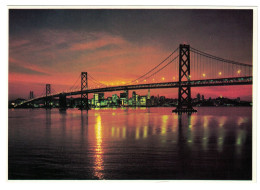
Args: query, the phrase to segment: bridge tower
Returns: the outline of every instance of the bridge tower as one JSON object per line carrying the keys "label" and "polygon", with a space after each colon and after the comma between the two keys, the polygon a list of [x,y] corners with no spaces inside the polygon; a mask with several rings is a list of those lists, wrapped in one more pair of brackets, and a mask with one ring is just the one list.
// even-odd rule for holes
{"label": "bridge tower", "polygon": [[88,102],[88,93],[82,91],[87,90],[88,90],[88,83],[87,72],[82,72],[81,75],[81,103],[80,108],[81,110],[86,109],[88,110],[89,109]]}
{"label": "bridge tower", "polygon": [[34,94],[33,91],[30,91],[30,94],[29,99],[33,99],[34,98]]}
{"label": "bridge tower", "polygon": [[180,44],[179,51],[179,79],[178,98],[178,104],[177,108],[172,111],[179,114],[184,113],[188,113],[197,112],[196,110],[192,108],[191,99],[191,88],[189,84],[184,86],[183,84],[182,86],[182,81],[190,81],[190,45]]}
{"label": "bridge tower", "polygon": [[46,90],[45,105],[46,110],[47,108],[51,108],[51,103],[50,105],[51,101],[51,97],[46,97],[51,94],[51,85],[50,84],[46,84]]}

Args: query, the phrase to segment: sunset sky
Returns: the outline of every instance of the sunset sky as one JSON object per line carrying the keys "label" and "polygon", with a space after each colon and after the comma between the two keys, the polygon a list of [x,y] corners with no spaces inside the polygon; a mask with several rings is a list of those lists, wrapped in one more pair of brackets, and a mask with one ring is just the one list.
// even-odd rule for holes
{"label": "sunset sky", "polygon": [[[253,10],[182,10],[178,9],[144,10],[123,10],[117,9],[81,10],[77,9],[71,10],[59,9],[53,10],[47,9],[43,10],[31,9],[26,10],[18,9],[9,9],[9,98],[28,98],[30,90],[37,96],[45,90],[45,84],[50,83],[56,91],[62,91],[70,88],[81,73],[86,71],[100,81],[106,83],[127,82],[137,78],[157,65],[182,43],[189,44],[195,48],[213,55],[247,64],[252,64]],[[206,98],[222,96],[232,98],[241,97],[241,99],[251,100],[252,92],[252,85],[244,85],[241,91],[241,86],[192,88],[192,94],[193,98],[197,93],[204,94]],[[177,89],[157,90],[151,90],[152,95],[158,94],[177,99]],[[136,93],[146,94],[147,90]]]}

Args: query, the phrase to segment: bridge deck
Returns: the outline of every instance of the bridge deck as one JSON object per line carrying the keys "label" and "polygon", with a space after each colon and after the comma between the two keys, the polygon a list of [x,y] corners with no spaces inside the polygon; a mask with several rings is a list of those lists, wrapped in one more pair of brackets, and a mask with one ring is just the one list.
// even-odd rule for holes
{"label": "bridge deck", "polygon": [[[164,83],[156,83],[144,84],[130,85],[120,86],[108,87],[102,88],[90,89],[83,91],[78,91],[66,92],[54,94],[52,94],[48,96],[47,97],[58,97],[62,94],[64,96],[79,95],[82,93],[93,93],[106,92],[117,91],[145,89],[149,89],[170,88],[179,88],[180,84],[179,82],[166,82]],[[216,86],[237,85],[248,85],[252,84],[252,76],[248,76],[248,77],[225,78],[215,79],[195,80],[191,81],[182,81],[181,86],[199,87],[212,86]],[[28,103],[42,99],[46,98],[46,96],[35,98],[24,102],[20,105],[27,103]]]}

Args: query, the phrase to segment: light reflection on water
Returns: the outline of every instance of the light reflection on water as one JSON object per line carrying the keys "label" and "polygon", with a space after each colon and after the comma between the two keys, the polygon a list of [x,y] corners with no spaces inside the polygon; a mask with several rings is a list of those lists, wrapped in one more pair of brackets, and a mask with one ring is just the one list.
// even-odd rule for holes
{"label": "light reflection on water", "polygon": [[104,168],[103,167],[103,157],[102,140],[102,130],[101,117],[99,114],[96,118],[95,130],[96,140],[95,158],[95,164],[94,168],[95,172],[94,175],[98,177],[99,179],[103,179],[103,174],[102,172]]}
{"label": "light reflection on water", "polygon": [[88,112],[76,110],[68,110],[62,113],[55,109],[49,110],[9,110],[9,178],[50,179],[249,179],[251,175],[251,139],[252,134],[251,108],[199,108],[198,114],[186,115],[177,115],[171,113],[172,108],[132,108],[112,109],[96,109]]}

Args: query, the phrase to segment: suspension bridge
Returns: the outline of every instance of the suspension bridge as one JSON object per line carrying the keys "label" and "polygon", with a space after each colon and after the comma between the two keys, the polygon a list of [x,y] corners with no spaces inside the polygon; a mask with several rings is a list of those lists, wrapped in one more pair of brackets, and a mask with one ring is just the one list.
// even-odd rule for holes
{"label": "suspension bridge", "polygon": [[178,88],[178,107],[172,111],[178,113],[189,112],[196,112],[191,103],[191,88],[194,87],[217,86],[236,85],[252,85],[252,65],[242,63],[218,57],[193,48],[185,44],[180,44],[173,52],[162,61],[146,73],[134,80],[127,82],[107,83],[98,80],[87,72],[82,72],[68,91],[57,92],[52,88],[51,90],[51,84],[47,84],[43,95],[34,98],[32,90],[30,93],[30,98],[22,103],[15,105],[15,107],[22,107],[38,100],[44,100],[46,108],[50,108],[50,103],[54,97],[58,97],[60,108],[66,108],[66,96],[80,95],[80,109],[89,109],[88,98],[88,94],[95,93],[117,91],[125,91],[147,89],[172,88]]}

